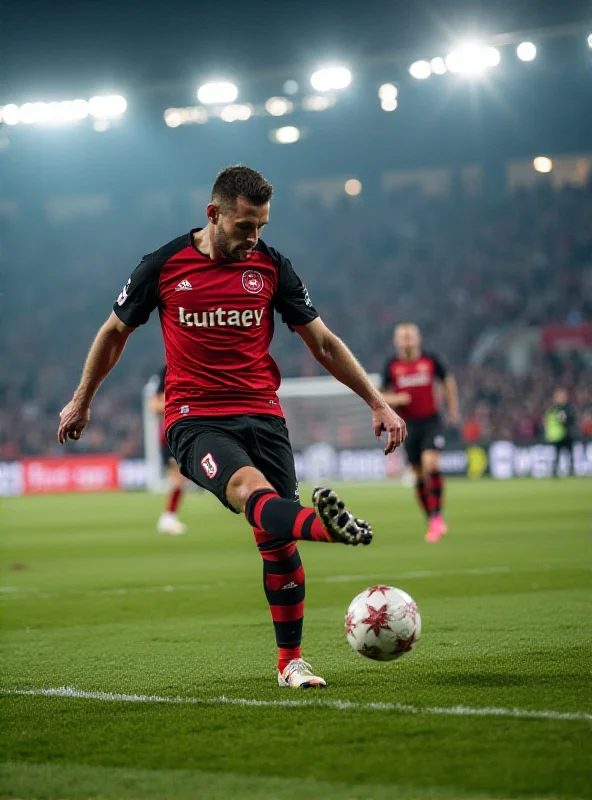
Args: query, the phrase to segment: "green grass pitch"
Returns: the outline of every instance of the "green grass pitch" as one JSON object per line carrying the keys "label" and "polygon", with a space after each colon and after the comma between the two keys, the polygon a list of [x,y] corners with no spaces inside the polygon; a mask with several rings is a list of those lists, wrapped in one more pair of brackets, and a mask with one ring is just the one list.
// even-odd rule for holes
{"label": "green grass pitch", "polygon": [[[557,481],[474,482],[449,480],[445,491],[450,532],[437,546],[423,542],[424,525],[411,491],[395,485],[343,486],[343,495],[356,514],[372,520],[376,538],[368,549],[309,543],[300,546],[308,579],[304,654],[331,685],[322,693],[281,690],[276,686],[274,634],[262,589],[260,559],[245,520],[231,515],[210,496],[190,495],[181,511],[192,531],[185,537],[159,537],[154,528],[163,497],[135,494],[7,499],[2,503],[2,750],[0,797],[133,799],[240,798],[372,800],[421,798],[592,797],[590,658],[591,629],[589,516],[592,492],[585,478]],[[422,613],[423,634],[414,651],[394,663],[377,665],[351,652],[343,633],[343,615],[353,595],[377,581],[398,586],[413,595]],[[71,687],[84,696],[42,696],[37,690]]]}

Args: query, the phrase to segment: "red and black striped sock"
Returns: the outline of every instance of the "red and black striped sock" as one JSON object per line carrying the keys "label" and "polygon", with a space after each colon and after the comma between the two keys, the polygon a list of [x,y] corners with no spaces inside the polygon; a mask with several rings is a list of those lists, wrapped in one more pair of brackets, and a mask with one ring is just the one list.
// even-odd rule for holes
{"label": "red and black striped sock", "polygon": [[443,492],[443,481],[441,473],[442,472],[437,471],[430,473],[427,494],[429,515],[434,516],[439,515],[441,512]]}
{"label": "red and black striped sock", "polygon": [[171,513],[175,513],[180,503],[182,495],[182,489],[178,487],[174,487],[170,492],[168,499],[166,510]]}
{"label": "red and black striped sock", "polygon": [[253,493],[248,499],[245,510],[245,514],[252,527],[265,531],[272,539],[287,540],[304,540],[330,542],[331,538],[316,515],[314,509],[301,506],[298,502],[281,498],[274,490],[261,490]]}
{"label": "red and black striped sock", "polygon": [[300,658],[303,623],[305,592],[305,579],[303,566],[295,543],[273,539],[264,531],[254,527],[255,538],[263,560],[263,574],[264,588],[273,621],[278,651],[278,669],[281,673],[293,658]]}
{"label": "red and black striped sock", "polygon": [[425,513],[425,514],[429,516],[428,502],[428,498],[425,484],[423,480],[419,481],[416,481],[415,490],[416,488],[416,496],[419,504]]}

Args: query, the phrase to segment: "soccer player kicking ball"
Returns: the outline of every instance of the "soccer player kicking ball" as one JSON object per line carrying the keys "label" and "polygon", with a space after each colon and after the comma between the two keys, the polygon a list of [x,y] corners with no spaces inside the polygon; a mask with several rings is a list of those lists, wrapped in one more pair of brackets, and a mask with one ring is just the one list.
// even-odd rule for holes
{"label": "soccer player kicking ball", "polygon": [[168,442],[183,475],[214,494],[228,509],[247,516],[263,559],[265,593],[270,606],[278,648],[278,682],[281,687],[304,688],[327,685],[300,656],[305,592],[303,567],[296,544],[298,540],[368,545],[373,537],[370,525],[352,514],[332,489],[315,488],[310,509],[299,504],[293,454],[277,393],[281,375],[269,352],[276,311],[302,338],[320,364],[362,398],[372,410],[372,422],[377,438],[384,429],[388,435],[385,454],[392,452],[406,437],[406,423],[390,408],[345,344],[324,325],[311,303],[306,288],[286,258],[260,240],[260,234],[269,217],[272,186],[258,173],[242,165],[223,169],[214,183],[211,202],[207,207],[208,227],[190,231],[142,259],[116,300],[111,315],[99,331],[87,357],[80,384],[61,413],[57,440],[78,439],[89,421],[91,401],[103,380],[117,363],[129,335],[158,308],[164,341],[167,369],[165,381],[165,425]]}
{"label": "soccer player kicking ball", "polygon": [[422,351],[420,329],[414,323],[403,323],[396,326],[393,339],[397,355],[390,358],[385,365],[382,381],[383,398],[392,406],[398,409],[407,423],[408,433],[405,446],[409,461],[415,474],[417,499],[430,521],[425,538],[427,542],[437,542],[448,530],[442,516],[443,479],[440,470],[440,453],[445,444],[442,422],[438,409],[435,393],[435,383],[441,380],[448,413],[448,423],[455,426],[459,424],[458,392],[455,379],[438,358]]}

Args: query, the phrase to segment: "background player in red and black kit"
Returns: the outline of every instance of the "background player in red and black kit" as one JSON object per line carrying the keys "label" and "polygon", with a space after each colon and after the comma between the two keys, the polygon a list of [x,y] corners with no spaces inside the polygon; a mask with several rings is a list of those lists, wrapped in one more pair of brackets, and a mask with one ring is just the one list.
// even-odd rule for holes
{"label": "background player in red and black kit", "polygon": [[299,540],[368,544],[373,536],[369,524],[352,516],[333,490],[318,487],[313,493],[313,509],[300,506],[291,445],[277,394],[280,372],[269,352],[274,323],[274,310],[299,334],[321,365],[370,405],[376,437],[385,429],[389,437],[384,453],[392,452],[405,438],[406,424],[387,404],[344,343],[325,326],[312,305],[307,290],[287,259],[258,238],[269,217],[272,186],[258,173],[244,166],[223,169],[213,186],[211,203],[207,207],[208,227],[192,230],[142,259],[115,302],[112,314],[98,333],[87,358],[79,386],[61,414],[57,440],[78,439],[89,420],[91,402],[102,381],[117,363],[129,335],[158,308],[165,346],[167,371],[165,381],[165,423],[168,442],[183,474],[216,495],[224,505],[237,513],[244,512],[253,529],[264,567],[264,587],[274,623],[278,650],[278,684],[295,688],[327,685],[302,659],[300,651],[304,606],[304,572],[295,542]]}
{"label": "background player in red and black kit", "polygon": [[446,444],[436,391],[436,383],[441,382],[448,413],[448,423],[453,426],[459,425],[458,393],[454,377],[439,358],[422,351],[420,330],[414,323],[403,323],[396,326],[393,339],[397,354],[387,361],[383,372],[382,385],[383,395],[386,401],[399,411],[407,423],[408,436],[405,442],[405,448],[416,478],[416,491],[418,500],[429,519],[429,526],[425,537],[427,542],[437,542],[447,530],[441,512],[443,496],[443,481],[440,469],[440,452]]}
{"label": "background player in red and black kit", "polygon": [[157,529],[160,534],[179,535],[186,533],[187,527],[176,515],[183,496],[184,486],[186,480],[181,473],[178,465],[171,451],[167,440],[163,417],[165,408],[165,386],[166,364],[159,372],[159,383],[155,393],[150,399],[150,410],[159,417],[159,427],[161,458],[169,487],[165,510],[161,514],[157,522]]}

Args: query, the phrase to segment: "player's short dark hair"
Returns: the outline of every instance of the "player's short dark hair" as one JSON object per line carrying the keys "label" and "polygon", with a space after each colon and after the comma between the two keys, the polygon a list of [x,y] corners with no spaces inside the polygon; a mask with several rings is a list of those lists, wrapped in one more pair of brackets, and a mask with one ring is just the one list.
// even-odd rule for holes
{"label": "player's short dark hair", "polygon": [[243,197],[253,205],[260,206],[270,201],[273,193],[273,187],[260,173],[244,165],[236,165],[225,168],[218,174],[212,189],[212,201],[221,206],[224,211],[235,207],[238,197]]}

